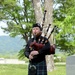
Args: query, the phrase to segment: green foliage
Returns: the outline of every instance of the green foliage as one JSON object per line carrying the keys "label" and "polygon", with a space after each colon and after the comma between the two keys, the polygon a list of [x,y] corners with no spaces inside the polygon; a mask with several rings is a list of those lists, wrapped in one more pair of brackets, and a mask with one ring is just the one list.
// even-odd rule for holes
{"label": "green foliage", "polygon": [[56,38],[57,48],[58,48],[64,52],[66,52],[70,55],[75,54],[74,49],[75,51],[75,13],[74,15],[75,9],[75,1],[74,0],[68,1],[70,0],[65,1],[61,0],[62,1],[58,0],[55,0],[55,3],[59,5],[58,8],[54,9],[54,24],[58,26],[58,28],[57,32],[58,32],[55,38]]}
{"label": "green foliage", "polygon": [[57,61],[57,63],[59,62],[63,63],[61,62],[66,62],[66,57],[68,56],[63,53],[59,53],[61,54],[55,54],[54,56],[54,60],[55,64]]}
{"label": "green foliage", "polygon": [[19,51],[18,55],[19,59],[24,59],[25,58],[24,54],[24,50],[26,49],[23,49]]}
{"label": "green foliage", "polygon": [[[28,37],[31,37],[31,32],[32,22],[33,24],[35,22],[34,11],[32,6],[32,2],[29,0],[23,0],[22,7],[19,2],[20,2],[20,0],[16,1],[18,0],[14,0],[10,1],[12,0],[6,0],[8,1],[4,0],[5,1],[1,2],[1,9],[0,14],[1,12],[1,16],[0,20],[6,20],[7,26],[6,28],[1,28],[5,31],[4,32],[10,33],[8,34],[12,37],[18,36],[16,35],[21,35],[24,40],[27,41],[28,41]],[[20,59],[24,58],[24,55],[22,50],[20,51],[18,56],[20,57],[18,58],[22,58]],[[25,28],[22,26],[25,25]]]}
{"label": "green foliage", "polygon": [[13,1],[7,0],[1,0],[0,3],[1,3],[0,6],[0,13],[2,13],[2,17],[1,15],[0,20],[6,19],[6,20],[10,17],[10,13],[9,12],[13,10],[10,10],[16,6],[16,0],[11,0]]}
{"label": "green foliage", "polygon": [[[23,60],[25,60],[26,63],[30,62],[28,61],[30,60],[26,57],[25,57],[24,53],[25,49],[26,48],[22,49],[18,52],[18,59]],[[24,45],[24,47],[25,47],[25,46]]]}
{"label": "green foliage", "polygon": [[[1,2],[1,12],[0,10],[1,15],[2,15],[2,12],[4,16],[1,16],[1,17],[0,21],[1,20],[6,20],[7,26],[7,28],[1,28],[5,31],[3,32],[6,32],[10,34],[10,36],[14,37],[18,35],[22,35],[24,40],[28,40],[27,37],[31,37],[31,31],[32,23],[36,22],[35,21],[33,10],[32,4],[30,0],[23,0],[22,7],[19,2],[21,0],[15,1],[17,0],[11,0],[13,1],[7,0],[8,1],[3,0],[5,1]],[[23,28],[24,23],[26,25],[26,29]]]}
{"label": "green foliage", "polygon": [[[0,3],[0,20],[6,20],[7,26],[7,28],[1,28],[5,31],[4,32],[10,33],[10,36],[14,37],[18,35],[22,35],[22,36],[24,40],[28,41],[28,37],[31,37],[31,28],[33,23],[35,23],[35,19],[34,10],[32,5],[32,1],[30,0],[23,0],[23,2],[21,6],[19,2],[21,0],[16,1],[18,0],[1,0]],[[58,28],[56,32],[56,38],[55,36],[56,42],[57,48],[58,48],[64,52],[66,52],[70,55],[75,53],[75,12],[74,14],[75,10],[75,1],[73,0],[54,0],[55,7],[56,7],[56,5],[59,7],[55,8],[54,9],[53,14],[54,20],[53,22]],[[23,25],[27,26],[25,27],[27,28],[23,28]]]}
{"label": "green foliage", "polygon": [[26,63],[30,62],[28,61],[30,60],[26,58],[24,54],[25,49],[23,49],[19,51],[18,55],[18,59],[23,60],[25,60]]}

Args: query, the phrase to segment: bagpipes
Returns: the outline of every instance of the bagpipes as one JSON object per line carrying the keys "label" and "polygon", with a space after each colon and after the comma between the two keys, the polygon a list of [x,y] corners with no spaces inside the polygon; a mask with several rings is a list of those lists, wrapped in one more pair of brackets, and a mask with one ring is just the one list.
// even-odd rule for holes
{"label": "bagpipes", "polygon": [[[39,50],[43,48],[44,46],[44,44],[40,43],[36,43],[36,41],[35,41],[30,44],[30,48],[31,48],[35,47],[37,51],[38,50]],[[51,45],[50,46],[50,51],[49,56],[51,54],[55,54],[55,44]],[[44,14],[42,27],[42,31],[43,29],[44,24],[45,20],[45,16],[47,11],[45,9]],[[51,31],[50,36],[49,34],[48,39],[52,36],[51,35],[54,31],[56,27],[55,25],[54,27]],[[49,25],[44,36],[46,37],[47,33],[48,32],[51,25],[50,23]],[[43,39],[42,38],[42,40],[43,40]],[[46,41],[45,40],[45,42],[46,42]]]}

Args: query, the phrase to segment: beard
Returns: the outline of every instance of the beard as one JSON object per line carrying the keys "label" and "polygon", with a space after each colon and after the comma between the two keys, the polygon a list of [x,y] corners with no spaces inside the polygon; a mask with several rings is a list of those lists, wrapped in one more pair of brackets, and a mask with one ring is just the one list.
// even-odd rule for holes
{"label": "beard", "polygon": [[41,32],[37,33],[34,33],[33,36],[36,37],[40,36],[41,34]]}

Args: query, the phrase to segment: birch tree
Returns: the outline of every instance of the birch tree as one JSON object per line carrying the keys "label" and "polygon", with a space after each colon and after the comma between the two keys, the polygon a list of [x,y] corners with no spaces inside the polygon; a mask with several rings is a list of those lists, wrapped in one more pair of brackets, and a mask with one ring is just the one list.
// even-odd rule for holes
{"label": "birch tree", "polygon": [[[45,6],[44,10],[47,10],[46,19],[44,25],[43,31],[44,35],[46,33],[46,29],[50,23],[51,25],[52,23],[53,18],[52,20],[53,7],[53,1],[51,0],[45,0],[45,4],[44,8]],[[42,23],[43,15],[41,4],[41,1],[39,0],[33,0],[33,5],[35,14],[36,22],[41,23]],[[53,55],[49,55],[47,56],[46,57],[47,65],[47,69],[48,71],[52,71],[54,68],[54,64]],[[53,36],[51,36],[50,41],[53,45]],[[52,29],[52,25],[51,27],[50,31]],[[50,32],[49,33],[50,35]]]}
{"label": "birch tree", "polygon": [[34,9],[35,16],[36,22],[42,24],[43,12],[42,14],[41,2],[40,0],[32,0]]}
{"label": "birch tree", "polygon": [[[45,10],[47,11],[46,15],[45,24],[45,29],[47,27],[48,29],[48,25],[51,24],[51,25],[48,32],[47,36],[49,36],[50,33],[53,28],[53,0],[45,0]],[[46,57],[47,65],[47,70],[50,71],[54,70],[54,58],[52,54],[51,55],[47,55]],[[53,44],[54,43],[53,36],[52,34],[50,38],[49,37],[50,44]]]}

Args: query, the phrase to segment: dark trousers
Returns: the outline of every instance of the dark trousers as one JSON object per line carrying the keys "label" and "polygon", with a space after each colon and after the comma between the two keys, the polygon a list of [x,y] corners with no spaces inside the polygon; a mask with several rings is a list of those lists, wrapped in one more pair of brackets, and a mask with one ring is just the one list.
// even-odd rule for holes
{"label": "dark trousers", "polygon": [[[47,70],[46,61],[44,60],[38,63],[31,63],[33,64],[29,63],[28,71],[28,75],[47,75]],[[31,72],[30,69],[30,65],[34,65],[36,68],[36,70]],[[33,73],[37,72],[36,73],[36,74]]]}

